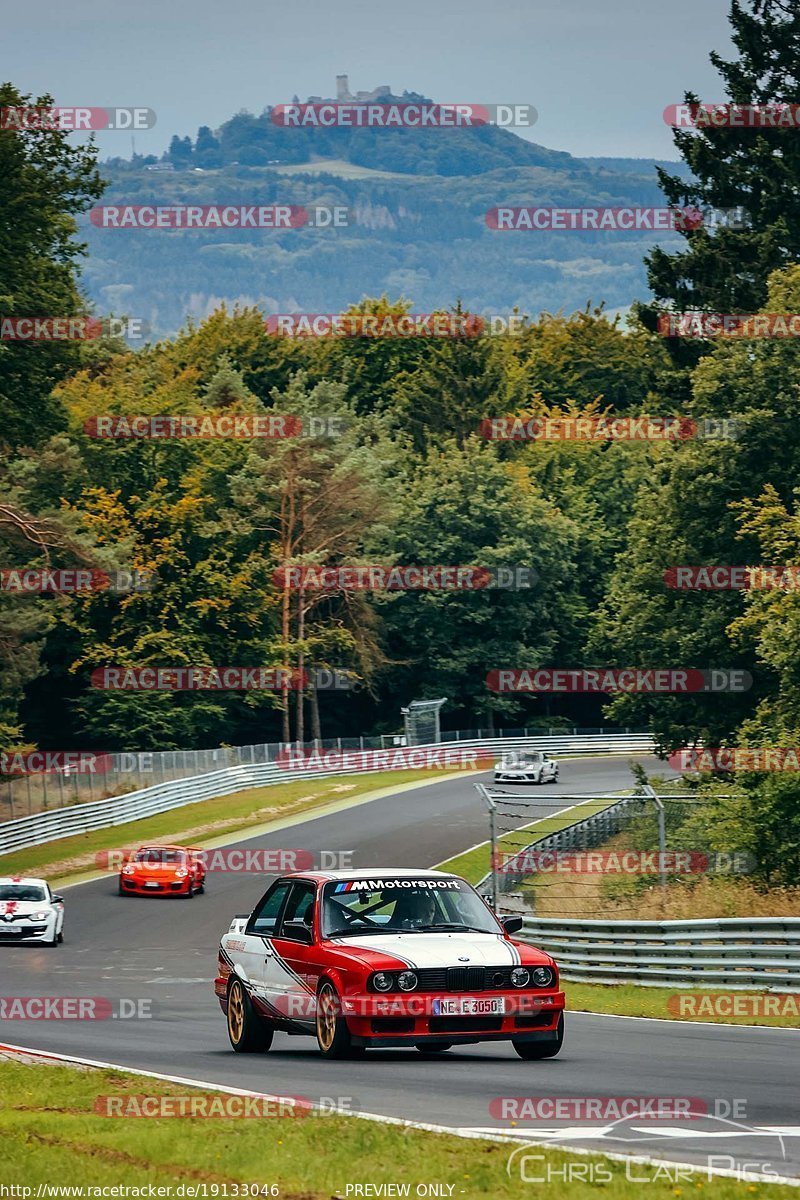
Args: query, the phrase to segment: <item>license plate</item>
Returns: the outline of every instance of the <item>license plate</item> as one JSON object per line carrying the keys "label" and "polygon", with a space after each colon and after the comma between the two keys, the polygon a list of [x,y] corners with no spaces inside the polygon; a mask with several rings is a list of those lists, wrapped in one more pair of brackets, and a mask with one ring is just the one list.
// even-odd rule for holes
{"label": "license plate", "polygon": [[152,882],[148,881],[143,885],[147,888],[158,889],[160,885],[156,882]]}
{"label": "license plate", "polygon": [[435,1016],[479,1015],[503,1015],[505,1011],[505,999],[501,997],[478,998],[474,997],[459,997],[457,998],[438,998],[433,1000],[432,1011]]}

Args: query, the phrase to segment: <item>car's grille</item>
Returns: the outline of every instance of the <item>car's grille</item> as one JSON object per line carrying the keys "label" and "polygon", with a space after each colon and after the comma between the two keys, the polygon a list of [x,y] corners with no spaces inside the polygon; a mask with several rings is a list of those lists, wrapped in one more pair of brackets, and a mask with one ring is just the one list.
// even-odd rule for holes
{"label": "car's grille", "polygon": [[371,1021],[371,1031],[375,1034],[382,1035],[413,1033],[415,1025],[414,1017],[410,1018],[400,1017],[402,1018],[376,1018]]}
{"label": "car's grille", "polygon": [[419,981],[417,991],[439,992],[443,991],[458,992],[468,992],[507,988],[511,987],[510,974],[514,967],[477,967],[458,967],[441,969],[433,968],[423,968],[416,971]]}
{"label": "car's grille", "polygon": [[47,925],[34,925],[25,927],[20,926],[16,927],[0,926],[0,938],[15,939],[45,932]]}
{"label": "car's grille", "polygon": [[429,1021],[429,1033],[467,1033],[475,1031],[492,1032],[501,1032],[503,1019],[495,1016],[450,1016],[446,1017],[431,1017]]}

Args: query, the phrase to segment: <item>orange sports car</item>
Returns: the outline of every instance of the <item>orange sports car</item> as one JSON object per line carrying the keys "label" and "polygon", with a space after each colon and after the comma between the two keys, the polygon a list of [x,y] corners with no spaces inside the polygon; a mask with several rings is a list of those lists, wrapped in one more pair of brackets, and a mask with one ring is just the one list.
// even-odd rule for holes
{"label": "orange sports car", "polygon": [[119,878],[119,894],[192,897],[204,891],[205,877],[204,852],[199,848],[168,845],[143,846],[132,852],[122,869]]}

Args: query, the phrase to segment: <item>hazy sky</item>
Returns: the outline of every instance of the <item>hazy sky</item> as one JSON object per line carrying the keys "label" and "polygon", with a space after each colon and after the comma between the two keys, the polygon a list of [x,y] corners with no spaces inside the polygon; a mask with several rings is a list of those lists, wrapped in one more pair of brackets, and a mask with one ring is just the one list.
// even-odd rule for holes
{"label": "hazy sky", "polygon": [[[394,91],[415,90],[442,101],[530,103],[539,110],[539,122],[528,136],[549,147],[584,155],[676,157],[661,111],[690,88],[708,101],[723,99],[721,83],[707,59],[710,48],[729,54],[727,0],[511,0],[493,6],[485,0],[289,0],[68,0],[38,0],[30,4],[5,3],[0,24],[0,75],[28,92],[50,91],[62,105],[139,105],[156,110],[156,128],[137,134],[137,152],[161,153],[173,133],[194,135],[200,123],[215,127],[241,108],[258,113],[267,105],[313,94],[334,95],[335,74],[348,73],[352,92],[390,83]],[[130,155],[130,134],[107,132],[100,137],[101,154]]]}

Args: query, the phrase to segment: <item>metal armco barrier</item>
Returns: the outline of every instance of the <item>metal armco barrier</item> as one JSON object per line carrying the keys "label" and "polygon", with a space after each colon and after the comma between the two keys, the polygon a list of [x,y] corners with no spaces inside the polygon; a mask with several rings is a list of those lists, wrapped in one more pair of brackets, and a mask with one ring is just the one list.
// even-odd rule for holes
{"label": "metal armco barrier", "polygon": [[[239,766],[160,784],[112,798],[58,809],[0,823],[0,855],[74,835],[123,824],[179,807],[253,788],[301,779],[368,773],[395,769],[402,757],[421,752],[461,755],[489,756],[523,748],[542,749],[555,756],[592,755],[607,753],[645,753],[653,751],[653,740],[649,734],[621,734],[605,733],[601,735],[504,738],[443,742],[426,747],[379,750],[323,752],[322,769],[314,769],[314,760],[307,766],[288,768],[273,762]],[[332,765],[324,760],[325,753],[335,753]],[[459,769],[454,760],[451,770]],[[411,762],[410,767],[426,764]]]}
{"label": "metal armco barrier", "polygon": [[565,979],[580,982],[619,983],[629,982],[639,985],[739,989],[759,989],[792,992],[800,990],[800,917],[773,917],[651,921],[581,920],[550,918],[525,918],[520,937],[554,956]]}

